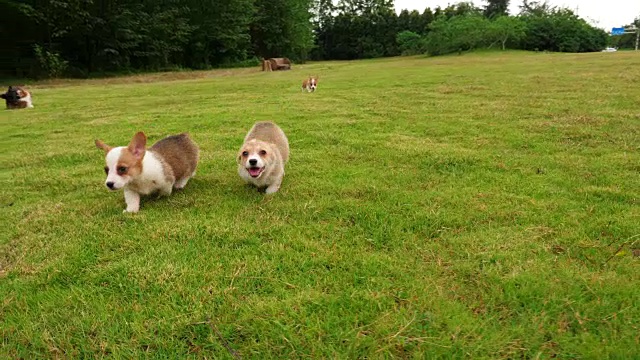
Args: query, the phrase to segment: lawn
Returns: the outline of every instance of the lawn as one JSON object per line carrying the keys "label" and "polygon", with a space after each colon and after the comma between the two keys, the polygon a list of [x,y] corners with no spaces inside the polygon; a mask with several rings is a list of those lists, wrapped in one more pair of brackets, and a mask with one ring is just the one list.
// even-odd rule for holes
{"label": "lawn", "polygon": [[[640,358],[640,55],[634,52],[569,54],[507,52],[430,58],[398,58],[366,61],[309,63],[287,72],[265,73],[250,69],[155,74],[98,80],[31,83],[35,109],[0,112],[0,358],[252,358],[256,359],[333,358]],[[125,145],[137,130],[145,131],[151,144],[167,135],[187,130],[202,149],[197,176],[183,190],[167,198],[146,198],[138,214],[124,214],[123,192],[109,192],[104,185],[104,154],[93,145],[97,137],[112,145]],[[243,184],[236,171],[235,155],[252,123],[261,120],[275,120],[289,136],[291,157],[281,191],[268,197]],[[321,76],[317,93],[300,93],[300,82],[309,74]]]}

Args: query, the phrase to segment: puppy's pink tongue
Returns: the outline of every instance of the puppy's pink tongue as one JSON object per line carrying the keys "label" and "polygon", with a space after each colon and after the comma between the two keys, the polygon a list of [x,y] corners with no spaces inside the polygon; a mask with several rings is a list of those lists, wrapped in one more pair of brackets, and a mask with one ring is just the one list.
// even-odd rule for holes
{"label": "puppy's pink tongue", "polygon": [[249,174],[253,177],[259,176],[261,172],[261,169],[259,168],[249,168],[248,170]]}

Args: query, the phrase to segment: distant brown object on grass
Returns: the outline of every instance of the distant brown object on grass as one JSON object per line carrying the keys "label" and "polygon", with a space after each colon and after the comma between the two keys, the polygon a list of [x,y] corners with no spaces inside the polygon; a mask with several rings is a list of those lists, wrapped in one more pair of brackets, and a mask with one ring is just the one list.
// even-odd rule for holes
{"label": "distant brown object on grass", "polygon": [[272,69],[270,61],[263,59],[262,59],[261,63],[262,67],[262,71],[272,71]]}
{"label": "distant brown object on grass", "polygon": [[291,70],[291,61],[287,58],[271,58],[267,59],[262,59],[262,71],[268,71],[287,70]]}

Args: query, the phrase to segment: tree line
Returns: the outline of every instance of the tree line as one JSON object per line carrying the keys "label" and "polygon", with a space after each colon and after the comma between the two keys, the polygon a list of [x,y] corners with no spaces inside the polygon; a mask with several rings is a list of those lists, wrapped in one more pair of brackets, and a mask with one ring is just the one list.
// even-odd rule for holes
{"label": "tree line", "polygon": [[86,76],[92,73],[131,70],[157,70],[177,68],[207,69],[212,67],[252,65],[258,63],[257,57],[287,56],[295,60],[302,60],[308,57],[308,52],[313,46],[311,15],[312,0],[0,0],[0,31],[3,47],[0,52],[0,73],[16,76],[60,75]]}
{"label": "tree line", "polygon": [[392,0],[0,0],[0,74],[15,77],[51,77],[62,76],[85,77],[96,73],[186,68],[193,69],[257,65],[260,58],[289,57],[296,63],[308,60],[356,59],[426,53],[436,55],[482,48],[491,48],[580,52],[602,50],[610,39],[605,32],[592,26],[568,9],[553,7],[544,2],[524,0],[517,16],[508,15],[509,0],[487,0],[484,7],[476,7],[470,2],[462,2],[445,7],[428,8],[421,12],[404,10],[397,14]]}
{"label": "tree line", "polygon": [[320,0],[314,28],[317,47],[312,52],[313,59],[354,59],[407,54],[423,54],[438,55],[481,48],[519,49],[537,51],[582,52],[601,51],[607,44],[610,38],[605,31],[593,26],[569,9],[552,6],[545,2],[523,0],[519,15],[512,16],[508,14],[509,0],[487,0],[484,7],[477,7],[471,2],[462,2],[445,7],[427,8],[422,12],[404,10],[396,16],[391,0],[341,0],[335,6],[331,0]]}

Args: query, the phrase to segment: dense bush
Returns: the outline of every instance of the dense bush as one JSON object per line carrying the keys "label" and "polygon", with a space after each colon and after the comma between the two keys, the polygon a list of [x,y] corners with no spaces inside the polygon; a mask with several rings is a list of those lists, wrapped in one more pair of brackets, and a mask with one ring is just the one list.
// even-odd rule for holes
{"label": "dense bush", "polygon": [[62,75],[66,69],[68,65],[68,61],[63,60],[59,54],[50,52],[44,49],[35,43],[34,48],[34,54],[39,66],[39,73],[45,76],[50,78],[54,78],[58,77]]}
{"label": "dense bush", "polygon": [[397,34],[396,39],[397,43],[402,55],[411,55],[422,54],[426,52],[426,42],[423,36],[411,31],[406,30]]}
{"label": "dense bush", "polygon": [[491,40],[491,36],[489,26],[490,22],[487,18],[475,13],[453,16],[450,18],[440,17],[433,22],[430,26],[430,31],[426,38],[428,53],[432,55],[439,55],[459,51],[465,51],[488,46]]}
{"label": "dense bush", "polygon": [[604,48],[607,43],[607,35],[604,30],[592,27],[585,20],[580,18],[570,10],[566,9],[554,9],[542,12],[530,12],[523,14],[522,18],[526,25],[526,33],[523,40],[522,49],[529,50],[544,50],[564,52],[587,52],[598,51]]}
{"label": "dense bush", "polygon": [[517,48],[521,40],[525,37],[527,28],[526,24],[521,17],[507,16],[501,16],[494,19],[489,26],[489,34],[494,42],[491,44],[499,43],[502,49],[504,51],[509,43],[511,48]]}

